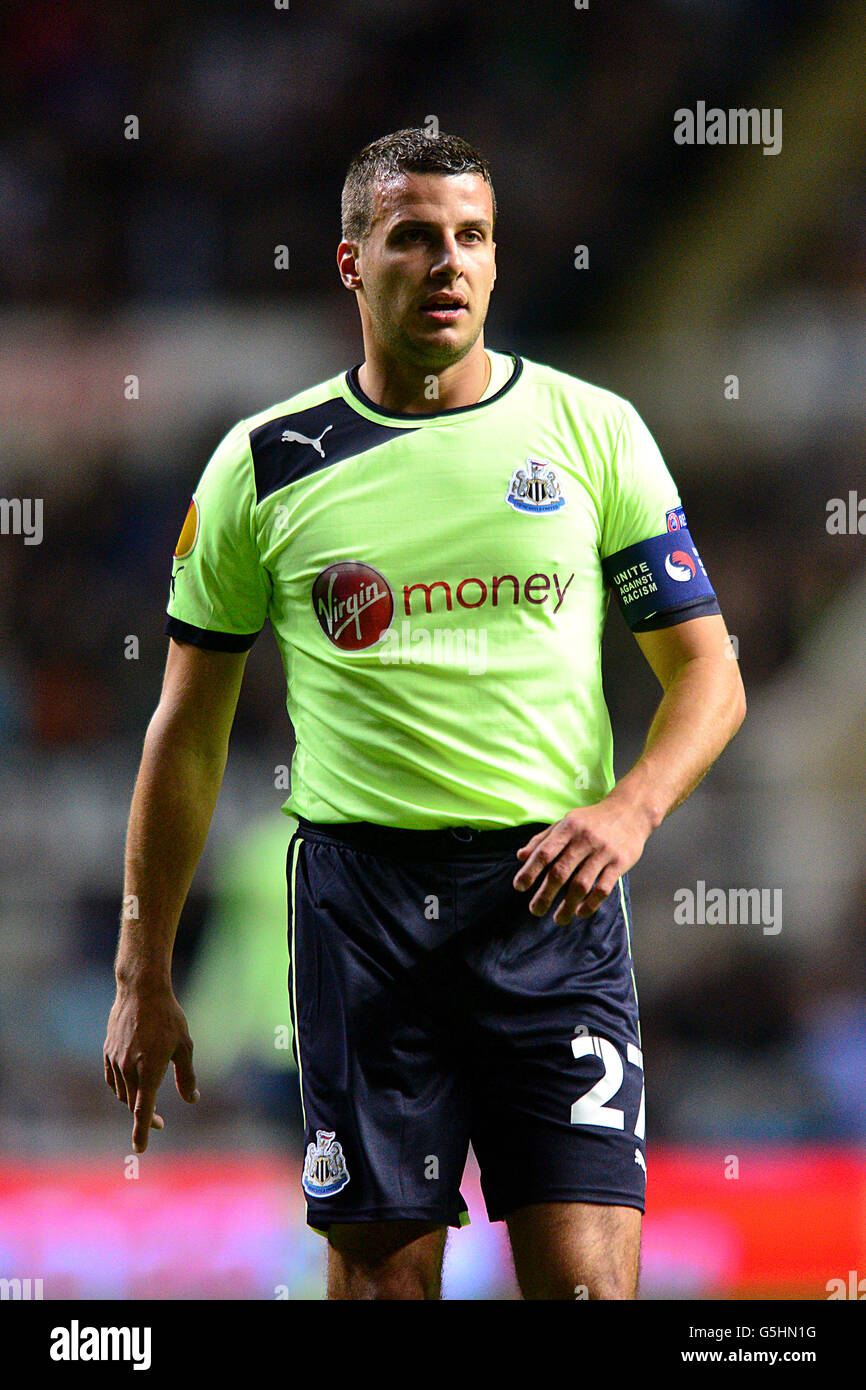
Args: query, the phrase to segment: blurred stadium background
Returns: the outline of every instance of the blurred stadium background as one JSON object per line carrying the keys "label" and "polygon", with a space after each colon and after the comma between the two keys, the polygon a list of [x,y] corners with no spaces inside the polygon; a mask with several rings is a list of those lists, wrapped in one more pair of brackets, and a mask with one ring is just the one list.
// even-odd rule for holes
{"label": "blurred stadium background", "polygon": [[[276,646],[265,632],[250,656],[221,802],[179,932],[175,985],[193,1031],[202,1102],[189,1112],[165,1082],[166,1129],[135,1167],[128,1118],[103,1086],[101,1050],[110,1005],[125,821],[144,730],[157,700],[167,641],[162,632],[171,552],[198,475],[216,442],[234,421],[362,359],[357,309],[336,278],[340,183],[351,154],[380,133],[434,119],[487,153],[499,202],[498,280],[485,339],[622,392],[638,405],[665,453],[737,646],[751,710],[743,731],[702,786],[656,835],[632,875],[651,1140],[643,1297],[826,1299],[829,1280],[866,1276],[866,648],[864,535],[827,530],[830,500],[866,497],[866,134],[863,6],[814,0],[591,0],[591,5],[322,0],[314,5],[216,0],[205,6],[9,2],[0,18],[0,489],[4,498],[44,500],[42,544],[0,535],[0,805],[0,1277],[42,1278],[47,1297],[321,1298],[325,1244],[303,1226],[299,1101],[287,1038],[284,853],[292,825],[279,812],[291,744]],[[487,1226],[471,1164],[465,1187],[474,1220],[448,1247],[445,1291],[452,1297],[515,1297],[502,1229]],[[637,754],[657,693],[620,615],[610,613],[606,681],[622,771]],[[698,103],[783,110],[783,150],[676,145],[673,112]],[[782,891],[782,929],[676,923],[674,893],[705,885]],[[588,247],[589,268],[575,269],[576,246]],[[288,247],[289,268],[275,268],[275,247]]]}

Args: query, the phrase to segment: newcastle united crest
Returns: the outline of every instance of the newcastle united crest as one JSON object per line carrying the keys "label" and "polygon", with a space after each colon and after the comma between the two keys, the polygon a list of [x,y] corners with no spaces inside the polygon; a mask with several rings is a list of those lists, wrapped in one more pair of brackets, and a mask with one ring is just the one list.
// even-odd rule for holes
{"label": "newcastle united crest", "polygon": [[310,1143],[307,1148],[302,1178],[302,1187],[309,1196],[319,1198],[335,1195],[344,1188],[350,1179],[341,1145],[335,1138],[335,1132],[316,1130],[316,1144]]}
{"label": "newcastle united crest", "polygon": [[516,469],[512,476],[506,500],[514,509],[538,514],[556,511],[566,505],[553,464],[548,460],[529,457],[524,467]]}

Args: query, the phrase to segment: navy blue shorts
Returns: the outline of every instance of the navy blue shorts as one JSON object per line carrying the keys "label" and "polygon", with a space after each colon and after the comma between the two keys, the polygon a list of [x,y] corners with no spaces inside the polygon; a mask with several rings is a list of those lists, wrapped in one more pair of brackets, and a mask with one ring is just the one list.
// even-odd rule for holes
{"label": "navy blue shorts", "polygon": [[527,910],[533,891],[518,892],[511,883],[520,865],[515,853],[542,825],[492,830],[404,831],[364,824],[314,825],[301,820],[289,846],[289,992],[305,1127],[304,1187],[309,1225],[324,1233],[331,1223],[415,1219],[458,1226],[469,1220],[460,1187],[470,1141],[478,1161],[488,1217],[494,1221],[529,1203],[567,1200],[644,1208],[645,1176],[643,1069],[629,934],[629,881],[624,877],[592,916],[560,926]]}

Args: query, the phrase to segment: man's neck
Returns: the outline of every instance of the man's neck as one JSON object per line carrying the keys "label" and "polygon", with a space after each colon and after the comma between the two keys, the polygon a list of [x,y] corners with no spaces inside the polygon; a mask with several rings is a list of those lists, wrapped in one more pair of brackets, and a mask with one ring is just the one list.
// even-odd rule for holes
{"label": "man's neck", "polygon": [[384,409],[403,414],[431,414],[477,403],[489,385],[493,364],[480,341],[464,359],[439,373],[390,366],[386,368],[367,358],[358,371],[358,383],[366,396]]}

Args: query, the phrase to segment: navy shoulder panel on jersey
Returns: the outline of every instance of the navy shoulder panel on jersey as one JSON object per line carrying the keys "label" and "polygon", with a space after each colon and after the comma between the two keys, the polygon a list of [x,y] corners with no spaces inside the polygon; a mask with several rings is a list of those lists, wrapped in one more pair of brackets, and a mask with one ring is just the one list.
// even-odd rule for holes
{"label": "navy shoulder panel on jersey", "polygon": [[391,426],[368,420],[359,414],[341,397],[335,397],[303,410],[272,419],[252,430],[249,436],[255,475],[257,504],[276,491],[316,471],[375,447],[388,440],[408,432],[410,427]]}

